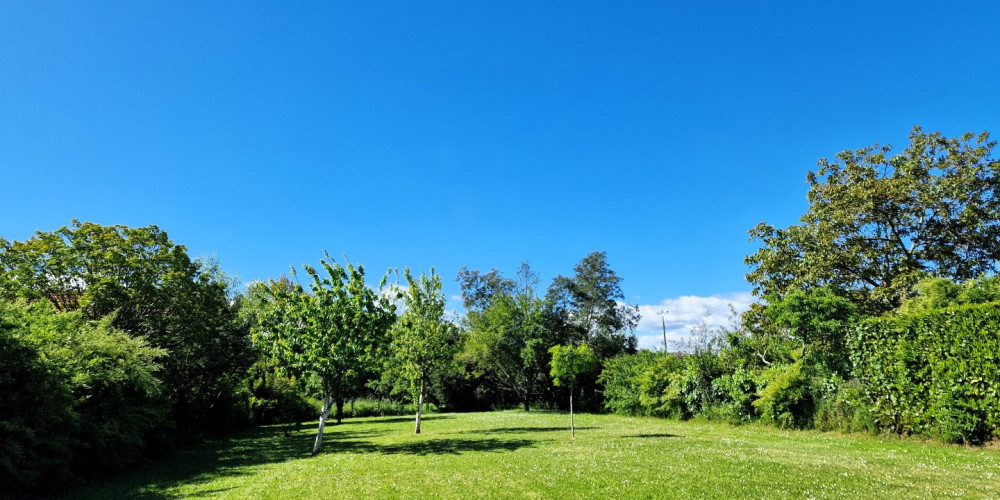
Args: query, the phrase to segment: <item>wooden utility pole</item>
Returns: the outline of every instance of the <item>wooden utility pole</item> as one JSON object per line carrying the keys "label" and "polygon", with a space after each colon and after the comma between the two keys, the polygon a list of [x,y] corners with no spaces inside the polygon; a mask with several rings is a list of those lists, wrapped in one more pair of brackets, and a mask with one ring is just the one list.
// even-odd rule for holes
{"label": "wooden utility pole", "polygon": [[662,310],[656,313],[661,316],[661,323],[663,331],[663,343],[664,355],[666,356],[668,351],[667,348],[667,339],[665,325],[665,315],[669,312],[666,310]]}

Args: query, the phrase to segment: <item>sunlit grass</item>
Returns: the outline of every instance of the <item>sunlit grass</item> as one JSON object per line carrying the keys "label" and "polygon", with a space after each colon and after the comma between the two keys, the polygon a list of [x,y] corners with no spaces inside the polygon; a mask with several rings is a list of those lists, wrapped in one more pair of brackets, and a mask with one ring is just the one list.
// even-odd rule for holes
{"label": "sunlit grass", "polygon": [[951,446],[908,440],[828,433],[780,431],[772,428],[599,415],[577,415],[577,439],[570,441],[567,415],[559,412],[507,412],[430,415],[423,424],[421,435],[413,435],[413,419],[396,417],[347,420],[343,425],[329,427],[322,455],[309,457],[315,428],[303,424],[286,439],[280,427],[259,428],[224,442],[207,443],[81,492],[82,498],[170,497],[275,498],[734,498],[860,498],[1000,497],[1000,450]]}

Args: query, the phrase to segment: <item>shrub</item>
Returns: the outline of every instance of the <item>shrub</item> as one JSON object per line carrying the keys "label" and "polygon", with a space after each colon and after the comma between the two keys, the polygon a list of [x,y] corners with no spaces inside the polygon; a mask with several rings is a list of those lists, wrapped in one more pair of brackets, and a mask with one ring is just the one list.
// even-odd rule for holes
{"label": "shrub", "polygon": [[858,432],[877,433],[878,427],[870,409],[871,403],[861,383],[856,378],[846,381],[840,381],[835,390],[818,400],[813,424],[815,428],[823,431],[838,430],[846,432]]}
{"label": "shrub", "polygon": [[638,415],[648,413],[648,408],[643,405],[642,397],[643,393],[642,384],[642,378],[645,372],[656,366],[656,357],[663,358],[662,354],[659,355],[650,351],[640,351],[634,354],[623,354],[605,361],[603,370],[598,380],[603,386],[603,404],[605,409],[617,414],[632,415]]}
{"label": "shrub", "polygon": [[807,428],[811,423],[814,406],[813,394],[810,390],[809,378],[804,374],[802,360],[800,359],[791,364],[775,366],[764,371],[761,376],[764,384],[758,394],[759,398],[752,405],[759,410],[763,421],[784,428]]}
{"label": "shrub", "polygon": [[751,421],[757,416],[753,403],[758,390],[759,378],[755,373],[738,367],[733,373],[723,375],[713,381],[713,387],[722,400],[718,405],[716,412],[718,417],[734,424],[746,423]]}

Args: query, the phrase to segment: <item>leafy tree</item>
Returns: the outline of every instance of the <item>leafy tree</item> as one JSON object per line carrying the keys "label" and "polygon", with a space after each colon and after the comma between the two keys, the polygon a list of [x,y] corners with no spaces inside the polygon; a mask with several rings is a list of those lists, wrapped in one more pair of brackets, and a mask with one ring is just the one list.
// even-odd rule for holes
{"label": "leafy tree", "polygon": [[627,305],[621,287],[621,278],[608,266],[606,252],[592,252],[575,266],[573,278],[557,276],[549,288],[549,299],[568,312],[570,321],[576,329],[580,340],[590,344],[600,359],[606,359],[622,353],[635,352],[637,348],[637,339],[631,331],[637,326],[640,316],[637,306]]}
{"label": "leafy tree", "polygon": [[346,269],[328,257],[320,262],[327,276],[322,276],[311,266],[303,266],[311,281],[308,294],[297,282],[290,288],[276,281],[262,286],[261,291],[268,295],[268,304],[259,318],[254,339],[270,348],[273,354],[279,358],[286,370],[300,378],[314,376],[319,379],[323,404],[313,454],[319,454],[326,422],[332,406],[336,403],[340,406],[346,395],[360,384],[362,374],[376,364],[384,352],[388,339],[388,331],[396,319],[393,293],[382,293],[388,273],[381,281],[377,291],[364,284],[364,268],[348,262]]}
{"label": "leafy tree", "polygon": [[484,273],[477,270],[470,270],[463,266],[459,271],[456,279],[459,283],[462,290],[463,305],[467,309],[480,311],[485,309],[492,303],[493,297],[505,294],[512,294],[516,285],[514,281],[504,277],[496,269],[492,269],[488,272]]}
{"label": "leafy tree", "polygon": [[[552,304],[536,296],[534,290],[538,277],[525,262],[521,264],[516,280],[509,281],[510,286],[490,294],[488,302],[469,313],[465,358],[473,362],[479,369],[491,373],[502,385],[516,394],[523,404],[525,411],[529,411],[532,398],[537,388],[545,381],[548,362],[548,349],[561,341],[558,318],[553,318]],[[507,280],[497,275],[498,281]]]}
{"label": "leafy tree", "polygon": [[880,313],[897,308],[914,284],[927,274],[962,281],[996,270],[1000,252],[1000,162],[991,157],[995,141],[990,141],[988,133],[967,133],[958,138],[948,138],[915,127],[909,136],[910,144],[899,155],[891,155],[891,146],[873,146],[839,153],[834,160],[820,159],[818,171],[807,174],[809,207],[798,224],[781,229],[761,222],[750,231],[751,239],[762,242],[760,250],[745,259],[752,268],[747,277],[759,297],[783,295],[792,291],[830,285],[845,292],[868,313]]}
{"label": "leafy tree", "polygon": [[781,328],[802,351],[802,362],[809,364],[816,362],[843,376],[848,375],[848,354],[846,344],[847,332],[856,313],[856,307],[848,300],[839,296],[829,287],[822,287],[809,292],[795,291],[769,303],[766,313],[777,327]]}
{"label": "leafy tree", "polygon": [[413,278],[407,267],[403,272],[408,284],[408,289],[403,295],[404,311],[390,331],[392,339],[392,348],[398,369],[410,383],[410,388],[416,399],[416,414],[415,433],[419,434],[421,430],[421,414],[424,402],[425,386],[431,377],[452,363],[460,346],[458,326],[445,318],[445,300],[440,275],[435,274],[432,267],[429,277],[423,273],[418,281]]}
{"label": "leafy tree", "polygon": [[168,350],[159,375],[168,400],[173,423],[181,434],[196,435],[229,417],[228,404],[233,402],[242,374],[252,361],[249,351],[249,333],[238,325],[231,295],[232,283],[213,262],[191,261],[183,245],[176,245],[156,226],[133,228],[121,225],[107,226],[73,220],[72,225],[53,232],[38,232],[31,239],[22,242],[0,239],[0,298],[51,302],[59,311],[80,311],[85,319],[96,320],[113,315],[112,326],[134,337],[144,338],[154,347]]}
{"label": "leafy tree", "polygon": [[553,346],[549,351],[552,355],[551,366],[551,373],[554,385],[559,386],[569,386],[570,390],[569,406],[571,419],[571,436],[575,441],[575,427],[573,409],[573,395],[578,378],[582,375],[592,372],[598,365],[598,361],[592,349],[587,344],[583,343],[576,346],[566,345]]}

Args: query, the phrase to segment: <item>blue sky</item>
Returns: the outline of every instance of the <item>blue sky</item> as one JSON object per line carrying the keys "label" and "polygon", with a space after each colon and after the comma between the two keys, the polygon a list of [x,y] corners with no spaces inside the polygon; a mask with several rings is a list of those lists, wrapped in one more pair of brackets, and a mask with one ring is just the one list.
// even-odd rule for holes
{"label": "blue sky", "polygon": [[[459,291],[451,279],[462,265],[513,273],[520,261],[529,260],[546,282],[595,250],[605,250],[630,299],[648,312],[670,307],[687,312],[671,318],[671,331],[681,331],[701,309],[717,314],[718,302],[746,302],[743,257],[754,250],[745,232],[760,220],[787,226],[805,210],[805,174],[820,157],[878,142],[902,146],[913,124],[948,134],[1000,129],[1000,43],[998,2],[457,2],[0,2],[0,237],[24,240],[35,230],[53,230],[76,218],[106,224],[159,225],[194,255],[216,255],[226,270],[247,281],[280,275],[292,264],[315,263],[326,250],[364,264],[376,274],[386,267],[438,268],[451,295]],[[659,327],[659,318],[647,314],[642,334]]]}

